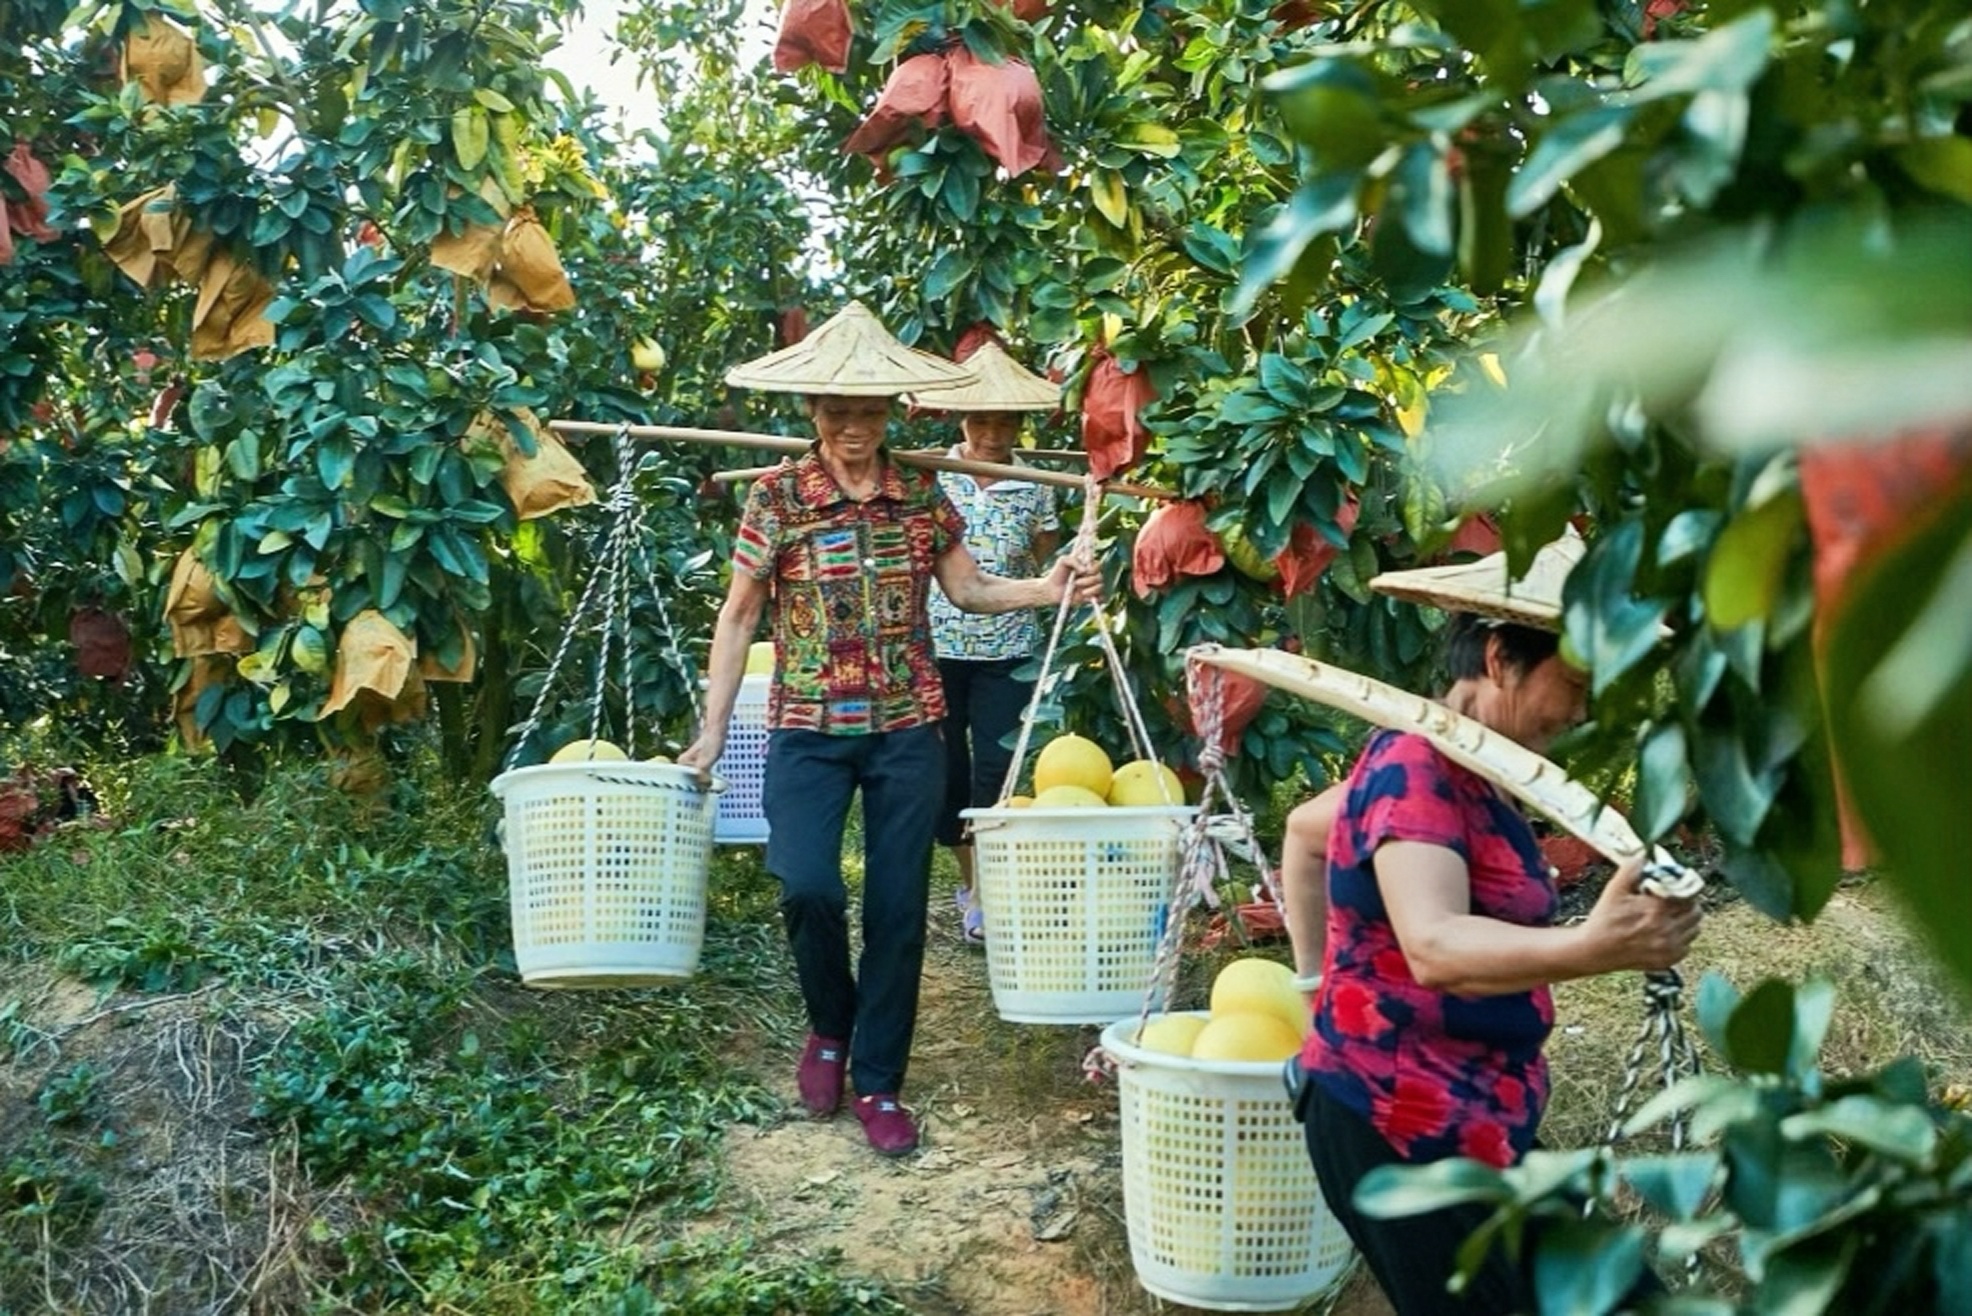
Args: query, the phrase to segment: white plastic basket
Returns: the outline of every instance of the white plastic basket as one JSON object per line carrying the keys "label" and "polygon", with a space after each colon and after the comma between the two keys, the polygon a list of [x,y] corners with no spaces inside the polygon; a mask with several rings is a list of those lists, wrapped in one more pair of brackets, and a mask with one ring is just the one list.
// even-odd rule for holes
{"label": "white plastic basket", "polygon": [[507,853],[515,959],[523,981],[538,988],[652,986],[691,976],[702,948],[716,781],[709,792],[691,769],[657,763],[590,761],[519,768],[496,776],[490,788],[504,804],[504,848]]}
{"label": "white plastic basket", "polygon": [[1180,858],[1180,834],[1195,810],[1185,806],[1106,808],[978,808],[961,811],[972,824],[976,886],[985,928],[989,983],[999,1017],[1011,1022],[1058,1024],[1104,1023],[1139,1009],[1153,972]]}
{"label": "white plastic basket", "polygon": [[1163,1299],[1218,1311],[1273,1311],[1293,1308],[1338,1288],[1355,1258],[1354,1245],[1321,1198],[1301,1124],[1295,1120],[1281,1081],[1281,1063],[1199,1060],[1144,1050],[1130,1043],[1138,1023],[1134,1015],[1106,1028],[1101,1045],[1117,1066],[1126,1225],[1134,1268],[1144,1289]]}
{"label": "white plastic basket", "polygon": [[768,733],[768,706],[771,677],[763,673],[743,676],[728,727],[725,745],[714,772],[727,786],[718,799],[713,839],[722,844],[764,844],[769,838],[769,826],[764,812],[763,793]]}

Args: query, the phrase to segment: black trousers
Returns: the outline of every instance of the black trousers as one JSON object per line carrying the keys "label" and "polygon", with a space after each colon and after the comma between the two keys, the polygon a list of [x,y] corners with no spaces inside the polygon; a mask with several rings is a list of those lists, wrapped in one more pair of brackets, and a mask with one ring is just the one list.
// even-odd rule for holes
{"label": "black trousers", "polygon": [[[894,1094],[902,1088],[915,1026],[925,941],[932,834],[943,795],[944,753],[940,728],[936,724],[864,735],[834,735],[802,730],[776,730],[769,734],[762,802],[770,827],[766,864],[782,885],[781,909],[811,1029],[819,1035],[850,1042],[849,1077],[859,1095]],[[842,838],[852,795],[862,790],[865,845],[861,957],[851,974],[847,891],[842,872]]]}
{"label": "black trousers", "polygon": [[[1456,1296],[1444,1288],[1457,1269],[1457,1253],[1468,1237],[1492,1215],[1490,1206],[1465,1204],[1411,1216],[1382,1219],[1367,1217],[1353,1206],[1353,1194],[1364,1176],[1377,1166],[1408,1164],[1367,1120],[1310,1081],[1303,1109],[1310,1156],[1324,1201],[1356,1245],[1399,1316],[1507,1316],[1538,1311],[1531,1264],[1542,1221],[1531,1221],[1518,1260],[1509,1258],[1502,1245],[1492,1247],[1464,1291]],[[1664,1292],[1661,1282],[1646,1268],[1628,1295],[1623,1310],[1629,1310]]]}
{"label": "black trousers", "polygon": [[1366,1217],[1353,1206],[1353,1193],[1364,1176],[1378,1166],[1406,1163],[1368,1121],[1312,1083],[1307,1096],[1305,1127],[1311,1158],[1325,1202],[1356,1245],[1399,1316],[1506,1316],[1538,1310],[1525,1268],[1509,1261],[1502,1250],[1493,1249],[1463,1294],[1452,1295],[1444,1288],[1456,1269],[1456,1254],[1467,1237],[1493,1214],[1489,1206],[1466,1204],[1413,1216],[1385,1219]]}
{"label": "black trousers", "polygon": [[944,802],[935,839],[950,847],[966,843],[961,809],[995,805],[1011,764],[1012,746],[1007,744],[1032,696],[1034,682],[1017,679],[1013,674],[1030,665],[1031,659],[962,660],[938,659],[948,710],[945,731],[946,767]]}

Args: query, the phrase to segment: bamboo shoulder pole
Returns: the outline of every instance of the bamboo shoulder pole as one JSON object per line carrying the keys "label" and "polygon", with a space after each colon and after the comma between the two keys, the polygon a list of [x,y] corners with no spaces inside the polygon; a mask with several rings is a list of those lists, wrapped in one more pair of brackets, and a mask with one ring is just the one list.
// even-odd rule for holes
{"label": "bamboo shoulder pole", "polygon": [[[932,468],[1074,488],[1085,487],[1081,479],[1046,478],[1056,473],[1035,471],[1025,467],[1007,467],[996,464],[941,458],[934,464],[909,461],[914,453],[907,451],[894,454],[906,464],[925,465]],[[1101,484],[1105,494],[1167,502],[1175,497],[1171,491],[1132,483],[1108,481]],[[714,472],[710,478],[716,483],[735,483],[751,481],[770,474],[775,466],[730,469]]]}
{"label": "bamboo shoulder pole", "polygon": [[[552,431],[576,437],[604,436],[623,431],[631,437],[749,448],[797,456],[811,449],[812,440],[739,431],[663,426],[622,426],[605,423],[557,420],[550,422]],[[1084,477],[1033,467],[969,461],[926,450],[892,450],[892,456],[902,464],[1078,489],[1085,486]],[[1170,492],[1146,486],[1106,483],[1105,490],[1116,495],[1164,500],[1174,497]],[[771,467],[747,471],[716,473],[714,479],[752,479]]]}

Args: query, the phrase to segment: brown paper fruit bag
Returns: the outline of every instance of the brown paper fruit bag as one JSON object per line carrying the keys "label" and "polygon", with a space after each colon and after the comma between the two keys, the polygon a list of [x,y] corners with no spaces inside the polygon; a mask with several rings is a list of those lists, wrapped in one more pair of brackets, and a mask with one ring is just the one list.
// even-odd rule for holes
{"label": "brown paper fruit bag", "polygon": [[783,73],[793,72],[812,63],[834,73],[846,72],[852,35],[851,20],[846,0],[787,0],[782,12],[780,26],[772,56],[775,69]]}
{"label": "brown paper fruit bag", "polygon": [[869,116],[840,146],[843,152],[864,154],[881,166],[890,149],[944,123],[949,82],[947,58],[943,51],[916,55],[902,62],[892,73]]}
{"label": "brown paper fruit bag", "polygon": [[174,655],[180,657],[244,653],[252,647],[252,641],[217,594],[215,579],[190,547],[177,558],[167,592],[164,616],[173,636]]}
{"label": "brown paper fruit bag", "polygon": [[358,613],[343,628],[337,639],[335,664],[330,693],[319,714],[324,718],[351,706],[362,695],[370,695],[388,704],[398,700],[412,674],[414,648],[410,639],[378,610],[368,609]]}
{"label": "brown paper fruit bag", "polygon": [[[550,312],[573,308],[577,299],[552,241],[531,208],[523,207],[509,220],[502,238],[499,260],[489,291],[489,301],[499,309],[521,309]],[[521,297],[517,305],[510,300],[514,291]]]}
{"label": "brown paper fruit bag", "polygon": [[170,21],[153,16],[140,19],[131,29],[123,49],[123,82],[138,81],[147,99],[160,105],[175,106],[199,103],[206,91],[202,61],[192,35]]}
{"label": "brown paper fruit bag", "polygon": [[214,255],[205,270],[193,316],[193,330],[190,353],[194,360],[223,360],[255,347],[270,346],[274,340],[274,326],[263,314],[273,299],[275,289],[257,269],[222,250]]}
{"label": "brown paper fruit bag", "polygon": [[506,458],[499,478],[520,520],[534,519],[570,507],[596,503],[597,493],[582,465],[530,410],[522,409],[513,414],[528,431],[537,451],[531,456],[525,456],[506,423],[489,411],[480,413],[462,440],[465,447],[490,440]]}

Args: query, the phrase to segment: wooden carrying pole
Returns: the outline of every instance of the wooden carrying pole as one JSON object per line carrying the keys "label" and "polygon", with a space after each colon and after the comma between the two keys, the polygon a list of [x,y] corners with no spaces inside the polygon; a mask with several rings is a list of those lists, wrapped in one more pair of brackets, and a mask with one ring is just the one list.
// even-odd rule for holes
{"label": "wooden carrying pole", "polygon": [[[554,432],[580,438],[624,432],[633,438],[667,440],[721,446],[743,447],[798,456],[812,448],[812,440],[739,431],[666,426],[615,425],[607,423],[555,420],[549,423]],[[904,450],[891,453],[901,464],[1078,489],[1086,484],[1084,477],[1031,467],[969,461],[948,457],[942,452]],[[1105,493],[1165,501],[1175,497],[1168,491],[1140,485],[1104,483]],[[716,472],[714,480],[741,480],[755,478],[773,468]]]}

